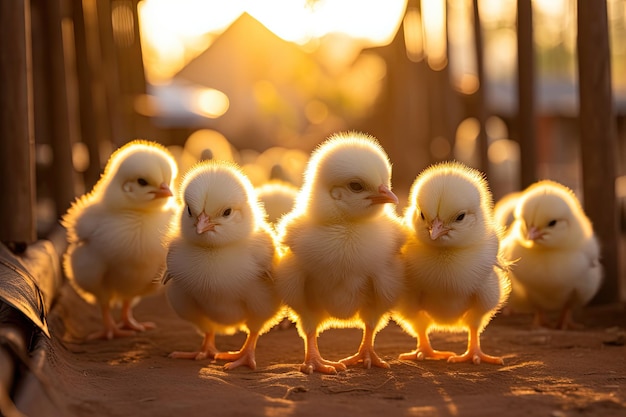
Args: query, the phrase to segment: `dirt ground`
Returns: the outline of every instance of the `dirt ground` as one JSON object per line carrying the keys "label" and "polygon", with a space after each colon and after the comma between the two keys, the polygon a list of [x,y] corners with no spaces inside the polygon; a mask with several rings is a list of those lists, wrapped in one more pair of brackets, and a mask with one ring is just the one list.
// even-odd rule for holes
{"label": "dirt ground", "polygon": [[[45,365],[49,395],[66,416],[268,416],[434,416],[626,416],[626,305],[588,307],[575,317],[586,326],[582,331],[531,330],[531,316],[496,316],[482,335],[483,351],[505,357],[505,366],[485,364],[449,364],[444,361],[398,361],[398,354],[414,349],[416,341],[391,322],[376,338],[376,351],[391,364],[391,369],[364,369],[358,366],[334,376],[317,374],[305,375],[297,370],[303,359],[303,344],[294,327],[272,330],[260,338],[257,349],[257,368],[254,372],[245,366],[225,373],[220,362],[169,359],[166,355],[175,350],[195,350],[202,338],[189,324],[176,317],[161,293],[143,299],[136,308],[137,319],[154,321],[159,328],[126,339],[82,342],[82,338],[100,326],[99,311],[81,300],[69,287],[63,289],[49,317],[52,336]],[[356,352],[362,332],[357,329],[334,329],[323,332],[319,341],[322,355],[330,359],[340,359]],[[433,343],[435,348],[460,352],[465,349],[465,334],[434,334]],[[245,334],[217,337],[217,347],[223,350],[237,350],[243,342]]]}

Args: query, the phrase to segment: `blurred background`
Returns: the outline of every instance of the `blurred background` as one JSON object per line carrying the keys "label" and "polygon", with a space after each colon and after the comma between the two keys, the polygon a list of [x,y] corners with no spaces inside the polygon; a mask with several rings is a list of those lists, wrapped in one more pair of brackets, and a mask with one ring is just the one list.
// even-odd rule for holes
{"label": "blurred background", "polygon": [[[456,159],[485,172],[496,200],[539,179],[550,178],[571,187],[583,199],[601,233],[609,258],[617,259],[618,237],[614,229],[624,222],[612,215],[621,211],[626,189],[623,142],[626,137],[626,0],[588,2],[571,0],[14,0],[0,4],[2,46],[2,171],[0,185],[5,192],[5,218],[2,241],[27,241],[50,234],[73,199],[93,187],[112,151],[136,137],[164,143],[177,158],[181,173],[200,158],[232,159],[242,165],[256,186],[275,178],[298,186],[310,151],[334,132],[357,129],[377,137],[393,162],[393,185],[402,202],[416,174],[433,162]],[[35,214],[14,219],[8,213],[31,211]],[[585,113],[580,99],[587,96]]]}

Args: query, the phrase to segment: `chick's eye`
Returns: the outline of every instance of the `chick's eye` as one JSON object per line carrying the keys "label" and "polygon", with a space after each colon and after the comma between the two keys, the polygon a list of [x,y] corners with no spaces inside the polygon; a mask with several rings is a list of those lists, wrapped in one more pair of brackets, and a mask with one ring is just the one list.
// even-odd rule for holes
{"label": "chick's eye", "polygon": [[420,216],[422,220],[425,220],[425,217],[423,212],[420,212]]}
{"label": "chick's eye", "polygon": [[187,212],[190,218],[192,215],[192,213],[189,205],[187,205]]}
{"label": "chick's eye", "polygon": [[558,220],[552,220],[548,223],[548,227],[554,227],[556,225],[557,221]]}
{"label": "chick's eye", "polygon": [[222,214],[223,217],[227,217],[231,215],[232,211],[232,209],[230,208],[228,208],[224,210]]}
{"label": "chick's eye", "polygon": [[143,187],[143,186],[147,186],[148,184],[148,183],[145,179],[141,178],[138,178],[137,181],[138,184]]}
{"label": "chick's eye", "polygon": [[350,182],[349,185],[350,190],[351,190],[354,192],[360,192],[364,190],[364,188],[362,184],[358,182]]}
{"label": "chick's eye", "polygon": [[465,216],[465,213],[462,213],[457,216],[456,221],[459,222],[463,220]]}

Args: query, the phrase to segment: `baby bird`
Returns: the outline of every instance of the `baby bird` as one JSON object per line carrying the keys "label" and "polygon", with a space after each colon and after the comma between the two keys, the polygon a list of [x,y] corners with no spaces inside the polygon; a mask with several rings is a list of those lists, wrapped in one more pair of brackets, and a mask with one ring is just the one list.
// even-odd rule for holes
{"label": "baby bird", "polygon": [[505,195],[500,199],[497,202],[494,207],[494,217],[496,222],[502,229],[506,231],[510,227],[513,222],[514,218],[514,211],[517,204],[522,193],[518,191],[519,192],[512,192]]}
{"label": "baby bird", "polygon": [[276,225],[280,218],[292,210],[297,196],[298,188],[287,182],[276,180],[272,180],[256,188],[257,195],[261,203],[263,203],[267,216],[268,222],[272,225]]}
{"label": "baby bird", "polygon": [[[303,185],[299,192],[294,209],[279,221],[278,231],[283,253],[276,270],[277,287],[283,300],[290,308],[305,346],[305,359],[299,370],[308,375],[314,371],[330,374],[346,369],[346,365],[362,362],[365,368],[373,366],[388,368],[388,364],[378,357],[373,348],[376,333],[387,324],[387,314],[396,299],[402,284],[402,268],[400,249],[406,237],[406,232],[392,205],[398,203],[397,197],[391,190],[391,167],[386,153],[374,138],[360,133],[340,133],[329,138],[313,152],[307,166]],[[329,327],[363,327],[362,342],[357,353],[338,362],[323,359],[319,351],[317,340],[319,333]]]}
{"label": "baby bird", "polygon": [[[184,175],[180,195],[181,203],[178,217],[172,222],[164,283],[167,297],[171,306],[179,316],[195,325],[205,335],[200,350],[195,352],[172,352],[169,357],[201,360],[207,358],[233,361],[225,364],[225,369],[233,369],[242,365],[256,369],[255,350],[258,337],[271,328],[280,318],[281,302],[274,288],[272,273],[276,253],[274,242],[261,205],[257,201],[253,186],[237,165],[232,162],[214,160],[197,163]],[[215,345],[215,333],[231,334],[240,329],[248,333],[245,343],[238,352],[219,352]]]}
{"label": "baby bird", "polygon": [[509,303],[514,312],[535,312],[534,326],[547,325],[543,312],[554,311],[561,311],[557,328],[579,327],[572,319],[572,309],[587,304],[600,288],[603,272],[600,260],[600,248],[591,224],[574,193],[562,184],[548,180],[543,180],[530,185],[523,193],[514,211],[514,221],[502,244],[504,257],[513,263],[511,269],[512,295]]}
{"label": "baby bird", "polygon": [[[162,240],[173,212],[169,204],[172,193],[170,188],[177,171],[174,159],[166,149],[158,144],[142,140],[135,140],[120,148],[112,154],[100,179],[89,193],[77,199],[62,218],[62,224],[67,229],[68,247],[63,260],[64,270],[71,283],[87,301],[100,304],[103,318],[103,330],[89,335],[88,339],[102,338],[107,339],[132,335],[136,332],[154,328],[154,323],[138,323],[133,317],[132,306],[135,299],[156,289],[164,269],[166,253]],[[118,300],[122,302],[121,316],[122,322],[120,326],[115,323],[111,311],[111,303]]]}
{"label": "baby bird", "polygon": [[[481,362],[503,364],[503,359],[483,353],[480,346],[480,335],[490,320],[505,301],[509,293],[509,283],[498,256],[499,244],[499,229],[494,222],[492,197],[486,181],[480,172],[456,162],[445,162],[426,168],[415,180],[411,188],[408,207],[405,211],[405,224],[413,230],[403,250],[406,277],[405,287],[394,311],[394,317],[408,333],[417,337],[417,350],[400,355],[400,359],[421,360],[426,358],[446,359],[450,362],[470,361],[477,364]],[[429,340],[429,332],[436,329],[449,331],[468,330],[468,346],[465,353],[457,355],[453,352],[433,350]]]}

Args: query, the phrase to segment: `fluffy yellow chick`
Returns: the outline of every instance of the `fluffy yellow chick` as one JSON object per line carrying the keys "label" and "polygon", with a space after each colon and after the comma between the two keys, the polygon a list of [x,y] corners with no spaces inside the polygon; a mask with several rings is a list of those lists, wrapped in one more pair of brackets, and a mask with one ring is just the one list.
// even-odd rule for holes
{"label": "fluffy yellow chick", "polygon": [[[499,244],[499,227],[494,223],[492,195],[485,180],[480,172],[455,162],[447,162],[431,166],[418,175],[411,188],[408,207],[405,212],[405,223],[412,229],[412,233],[403,249],[406,276],[405,287],[394,311],[394,317],[407,332],[417,337],[417,350],[400,355],[400,359],[446,359],[450,362],[471,361],[475,363],[484,362],[502,364],[504,359],[483,353],[480,346],[480,334],[509,295],[509,283],[498,256]],[[451,352],[433,350],[429,340],[431,330],[468,331],[468,348],[461,356]]]}
{"label": "fluffy yellow chick", "polygon": [[[100,179],[91,191],[79,198],[62,218],[62,224],[67,228],[68,246],[63,262],[65,272],[71,283],[87,301],[99,304],[102,310],[104,330],[88,335],[88,339],[101,338],[109,339],[131,335],[154,327],[154,323],[138,323],[133,317],[132,306],[135,299],[156,289],[165,265],[166,248],[161,243],[174,210],[170,207],[171,183],[178,172],[173,158],[165,148],[155,143],[141,140],[136,140],[128,143],[112,154]],[[121,299],[122,305],[120,327],[116,324],[111,313],[111,303]]]}
{"label": "fluffy yellow chick", "polygon": [[497,201],[494,207],[494,217],[496,222],[502,229],[506,231],[510,226],[513,222],[514,218],[514,211],[517,204],[522,193],[518,191],[519,192],[512,192],[507,194]]}
{"label": "fluffy yellow chick", "polygon": [[[281,302],[274,288],[272,274],[275,257],[275,245],[261,205],[257,201],[253,186],[237,165],[224,161],[204,161],[195,165],[184,175],[180,196],[181,202],[179,215],[172,223],[164,282],[167,297],[171,306],[180,317],[194,324],[205,335],[200,350],[195,352],[172,352],[169,357],[201,360],[207,358],[233,361],[225,364],[225,369],[232,369],[242,365],[256,369],[255,351],[258,338],[280,319]],[[245,343],[238,352],[219,352],[215,345],[215,333],[231,334],[239,329],[248,333]]]}
{"label": "fluffy yellow chick", "polygon": [[[371,365],[388,368],[388,364],[378,357],[373,348],[375,335],[387,322],[387,314],[396,299],[402,284],[402,268],[400,249],[406,237],[400,218],[394,214],[394,205],[399,201],[391,189],[391,167],[386,154],[374,138],[358,133],[341,133],[333,136],[318,147],[312,154],[305,172],[304,184],[299,192],[294,210],[281,219],[278,226],[279,239],[284,250],[276,271],[277,288],[283,299],[293,312],[299,333],[305,343],[305,359],[299,370],[308,374],[314,371],[332,374],[360,361],[368,369]],[[319,351],[317,340],[319,333],[330,327],[363,327],[363,338],[357,354],[337,362],[323,359]]]}
{"label": "fluffy yellow chick", "polygon": [[562,184],[548,180],[543,180],[529,186],[523,193],[514,211],[514,221],[502,244],[503,254],[506,259],[513,262],[511,269],[512,292],[509,304],[513,311],[535,313],[534,325],[547,325],[543,312],[554,311],[562,312],[557,327],[563,329],[570,327],[579,327],[571,320],[572,309],[582,306],[589,302],[599,289],[603,274],[603,269],[600,262],[600,249],[591,224],[574,193]]}
{"label": "fluffy yellow chick", "polygon": [[298,190],[298,188],[291,184],[280,180],[272,180],[256,188],[257,195],[260,201],[263,205],[267,214],[267,220],[271,225],[275,225],[281,217],[291,211],[294,206]]}

